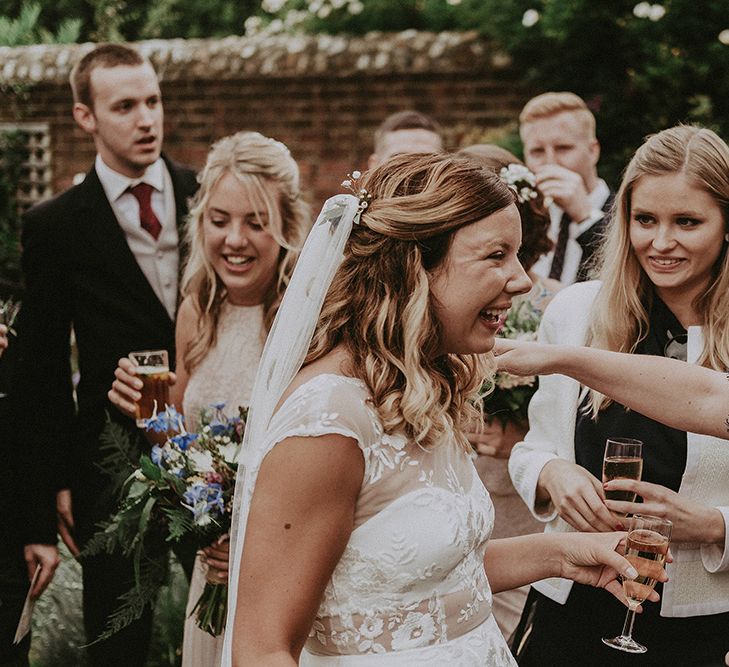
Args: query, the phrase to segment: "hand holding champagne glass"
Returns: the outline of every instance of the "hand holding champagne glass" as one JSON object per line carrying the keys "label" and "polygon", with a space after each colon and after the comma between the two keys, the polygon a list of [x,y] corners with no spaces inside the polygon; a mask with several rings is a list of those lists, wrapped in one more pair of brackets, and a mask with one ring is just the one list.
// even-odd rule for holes
{"label": "hand holding champagne glass", "polygon": [[[614,479],[632,479],[637,481],[641,479],[643,463],[642,454],[642,441],[626,438],[609,438],[606,442],[603,464],[602,481],[605,483]],[[636,497],[635,493],[627,491],[614,491],[606,491],[606,499],[629,502],[634,502]]]}
{"label": "hand holding champagne glass", "polygon": [[618,650],[633,653],[645,653],[648,649],[631,638],[636,609],[649,595],[661,577],[668,551],[672,527],[672,523],[665,519],[648,515],[635,514],[631,519],[629,531],[626,542],[625,557],[638,572],[638,576],[632,580],[623,578],[623,587],[629,606],[622,632],[619,636],[612,638],[603,638],[603,643]]}
{"label": "hand holding champagne glass", "polygon": [[169,403],[169,369],[168,354],[166,350],[145,351],[131,352],[128,357],[135,365],[136,374],[142,382],[141,397],[136,403],[135,408],[136,425],[142,429],[145,425],[145,420],[150,418],[159,411],[163,411]]}

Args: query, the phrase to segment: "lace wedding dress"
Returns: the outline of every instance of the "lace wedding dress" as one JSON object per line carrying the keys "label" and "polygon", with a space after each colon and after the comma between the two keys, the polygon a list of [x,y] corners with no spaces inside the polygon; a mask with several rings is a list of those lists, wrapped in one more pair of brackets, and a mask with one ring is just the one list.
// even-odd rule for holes
{"label": "lace wedding dress", "polygon": [[315,377],[296,389],[273,417],[268,429],[269,449],[287,437],[338,434],[355,439],[364,455],[365,473],[355,512],[354,530],[342,556],[329,581],[299,664],[303,667],[361,667],[393,665],[404,667],[431,665],[455,667],[516,665],[491,614],[492,596],[482,562],[493,523],[493,507],[468,454],[451,441],[426,450],[400,436],[386,434],[372,405],[365,384],[357,379],[328,374]]}
{"label": "lace wedding dress", "polygon": [[[183,400],[183,409],[188,430],[195,430],[200,412],[215,402],[226,402],[224,413],[229,416],[237,416],[239,406],[248,406],[257,369],[263,348],[263,306],[235,306],[225,302],[222,307],[218,325],[216,343],[193,372],[186,388]],[[204,588],[207,568],[198,555],[195,564],[187,604],[183,648],[183,667],[218,667],[221,660],[223,638],[212,636],[198,628],[194,618],[189,617]]]}

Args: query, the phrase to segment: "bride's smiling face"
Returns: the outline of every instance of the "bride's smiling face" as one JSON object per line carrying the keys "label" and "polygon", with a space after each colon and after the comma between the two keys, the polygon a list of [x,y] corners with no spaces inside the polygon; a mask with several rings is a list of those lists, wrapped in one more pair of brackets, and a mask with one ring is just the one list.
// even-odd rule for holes
{"label": "bride's smiling face", "polygon": [[[266,294],[276,279],[276,273],[281,247],[268,230],[269,208],[263,198],[252,196],[252,188],[248,188],[233,174],[225,173],[211,191],[203,218],[203,243],[206,257],[226,288],[230,302],[237,305],[256,305],[263,302]],[[268,182],[265,186],[265,196],[275,203],[276,195],[274,186]]]}
{"label": "bride's smiling face", "polygon": [[492,349],[495,337],[502,325],[513,298],[528,291],[532,284],[516,256],[521,242],[521,226],[519,213],[515,205],[511,205],[479,221],[461,228],[454,234],[451,245],[443,263],[432,276],[430,286],[435,312],[441,331],[440,354],[459,354],[486,353]]}

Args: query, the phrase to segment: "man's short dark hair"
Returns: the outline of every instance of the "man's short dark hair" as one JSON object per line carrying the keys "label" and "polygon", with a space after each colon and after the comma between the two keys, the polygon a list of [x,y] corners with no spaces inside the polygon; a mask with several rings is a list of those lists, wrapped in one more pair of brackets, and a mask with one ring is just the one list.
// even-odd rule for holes
{"label": "man's short dark hair", "polygon": [[437,122],[431,116],[415,110],[405,110],[390,115],[379,125],[375,132],[374,139],[374,145],[375,153],[379,152],[382,147],[382,143],[385,135],[399,130],[422,129],[432,132],[440,137],[441,129]]}
{"label": "man's short dark hair", "polygon": [[73,67],[70,77],[70,84],[72,89],[74,102],[82,103],[93,109],[93,99],[90,81],[91,72],[98,67],[110,68],[120,66],[139,66],[149,62],[133,48],[123,44],[116,44],[109,43],[99,45],[87,54]]}

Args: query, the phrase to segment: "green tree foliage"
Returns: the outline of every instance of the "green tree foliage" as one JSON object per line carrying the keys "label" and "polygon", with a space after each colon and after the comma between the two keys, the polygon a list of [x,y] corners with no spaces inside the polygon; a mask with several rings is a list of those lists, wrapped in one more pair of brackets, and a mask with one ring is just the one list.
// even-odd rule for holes
{"label": "green tree foliage", "polygon": [[729,70],[729,46],[720,41],[719,34],[729,27],[729,4],[724,0],[667,0],[662,4],[625,0],[463,0],[464,11],[477,6],[492,17],[480,25],[483,32],[499,42],[513,57],[527,84],[539,90],[570,90],[582,96],[597,115],[599,135],[603,149],[602,169],[614,184],[629,157],[645,135],[681,122],[697,122],[717,130],[725,139],[729,139],[729,79],[721,74]]}
{"label": "green tree foliage", "polygon": [[13,3],[0,3],[0,46],[18,46],[39,43],[72,43],[77,42],[81,33],[82,22],[81,18],[67,18],[54,22],[52,28],[48,27],[41,22],[42,5],[32,2],[23,2],[16,11],[7,13],[4,5]]}
{"label": "green tree foliage", "polygon": [[151,3],[146,0],[62,0],[29,2],[25,0],[0,0],[0,45],[19,45],[43,42],[130,41],[152,38],[173,38],[218,37],[243,33],[245,19],[260,8],[260,0],[161,0]]}

